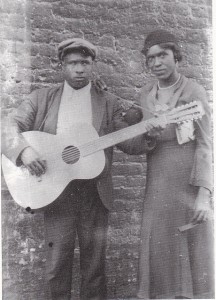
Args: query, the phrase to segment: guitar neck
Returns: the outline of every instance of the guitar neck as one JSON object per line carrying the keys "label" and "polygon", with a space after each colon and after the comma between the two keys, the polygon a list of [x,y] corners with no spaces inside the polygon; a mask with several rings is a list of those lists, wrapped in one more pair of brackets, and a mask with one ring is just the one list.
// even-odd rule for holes
{"label": "guitar neck", "polygon": [[80,147],[81,152],[84,157],[92,154],[98,151],[103,150],[110,147],[127,140],[133,138],[146,132],[147,132],[146,125],[146,121],[143,121],[139,123],[111,133],[100,137],[98,137],[98,139],[92,141],[85,144]]}
{"label": "guitar neck", "polygon": [[197,119],[203,116],[204,114],[202,107],[199,103],[195,102],[191,102],[191,103],[178,107],[168,112],[166,115],[164,113],[156,118],[155,117],[147,121],[143,121],[139,123],[125,128],[111,133],[100,137],[85,144],[80,147],[81,155],[84,157],[105,149],[145,133],[147,132],[147,125],[151,120],[151,124],[155,126],[160,125],[165,126],[172,123],[176,123],[190,120]]}

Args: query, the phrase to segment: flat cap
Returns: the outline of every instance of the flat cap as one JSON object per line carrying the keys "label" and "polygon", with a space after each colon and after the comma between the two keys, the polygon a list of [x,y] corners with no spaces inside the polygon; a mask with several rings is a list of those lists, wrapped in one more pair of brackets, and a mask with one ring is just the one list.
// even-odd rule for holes
{"label": "flat cap", "polygon": [[171,33],[165,30],[160,29],[155,31],[154,31],[148,34],[145,41],[143,50],[141,51],[145,56],[147,53],[147,52],[152,46],[164,43],[170,42],[175,43],[178,47],[178,42],[175,36]]}
{"label": "flat cap", "polygon": [[72,39],[68,39],[60,43],[58,47],[58,54],[59,60],[62,60],[64,57],[66,51],[75,49],[79,49],[84,51],[91,56],[92,56],[93,60],[95,59],[98,53],[98,50],[96,46],[86,40],[79,38],[70,38]]}

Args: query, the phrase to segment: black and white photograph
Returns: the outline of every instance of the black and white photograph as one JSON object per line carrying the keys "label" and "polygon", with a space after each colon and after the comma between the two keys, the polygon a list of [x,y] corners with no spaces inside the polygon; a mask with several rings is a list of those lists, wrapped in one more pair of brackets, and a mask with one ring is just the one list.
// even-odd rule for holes
{"label": "black and white photograph", "polygon": [[214,59],[213,50],[214,6],[211,0],[1,0],[1,76],[1,294],[1,300],[128,300],[169,299],[215,299],[214,203],[214,170],[213,71]]}

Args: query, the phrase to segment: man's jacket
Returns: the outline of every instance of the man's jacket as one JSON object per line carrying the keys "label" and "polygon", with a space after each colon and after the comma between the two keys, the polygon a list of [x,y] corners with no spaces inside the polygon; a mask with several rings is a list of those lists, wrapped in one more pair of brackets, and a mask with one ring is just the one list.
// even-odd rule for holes
{"label": "man's jacket", "polygon": [[[63,88],[63,83],[57,87],[37,89],[30,94],[28,100],[23,102],[12,116],[7,119],[3,132],[3,145],[2,152],[12,161],[18,165],[20,155],[25,148],[29,146],[27,142],[20,133],[27,131],[43,131],[52,134],[56,134],[58,114]],[[123,119],[123,109],[119,100],[114,96],[102,91],[98,91],[92,84],[91,93],[93,124],[100,137],[114,131],[129,126]],[[97,188],[102,201],[106,208],[110,209],[113,201],[113,191],[111,173],[111,169],[113,152],[113,148],[112,147],[105,149],[106,165],[103,172],[97,178]],[[142,145],[136,145],[136,138],[134,138],[118,145],[120,149],[128,153],[135,152],[140,153],[148,147],[144,140]],[[135,151],[136,147],[139,151]]]}

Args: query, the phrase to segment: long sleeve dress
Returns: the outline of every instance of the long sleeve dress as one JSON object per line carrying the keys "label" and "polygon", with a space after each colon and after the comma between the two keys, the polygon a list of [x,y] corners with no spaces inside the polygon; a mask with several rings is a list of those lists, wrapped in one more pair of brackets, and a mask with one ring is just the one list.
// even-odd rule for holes
{"label": "long sleeve dress", "polygon": [[[173,299],[178,297],[195,298],[214,298],[213,287],[213,269],[214,265],[213,254],[213,230],[211,221],[204,222],[189,230],[180,233],[178,227],[189,223],[193,215],[193,206],[200,186],[212,190],[212,168],[210,110],[204,89],[191,79],[181,76],[180,81],[173,88],[171,100],[167,104],[168,108],[182,105],[195,100],[201,101],[205,112],[201,120],[193,121],[194,133],[194,139],[179,144],[176,133],[176,124],[169,125],[155,141],[155,148],[147,154],[147,177],[146,190],[143,208],[143,219],[141,227],[141,238],[139,268],[139,280],[138,297],[144,299]],[[141,101],[142,107],[154,113],[158,107],[160,95],[156,83],[145,86],[142,92]],[[148,119],[153,116],[145,111],[144,119]]]}

